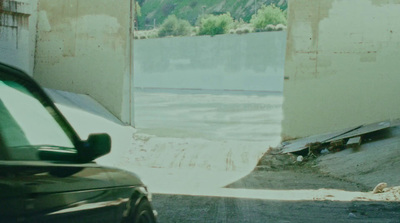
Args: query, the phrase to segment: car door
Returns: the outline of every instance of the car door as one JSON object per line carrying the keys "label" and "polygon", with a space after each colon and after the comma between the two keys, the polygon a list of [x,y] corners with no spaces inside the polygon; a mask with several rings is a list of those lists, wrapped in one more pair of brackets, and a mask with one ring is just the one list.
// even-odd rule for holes
{"label": "car door", "polygon": [[10,160],[6,161],[0,161],[0,205],[2,208],[0,210],[0,221],[33,222],[113,222],[115,217],[114,208],[115,204],[111,193],[112,183],[103,168],[94,163],[82,164],[57,164],[48,162],[36,161],[17,161]]}
{"label": "car door", "polygon": [[23,73],[11,68],[0,66],[0,222],[113,222],[115,213],[114,209],[115,203],[112,198],[110,190],[114,185],[103,168],[92,162],[97,157],[109,152],[110,146],[109,136],[99,134],[84,141],[80,140],[76,133],[40,87],[33,80]]}

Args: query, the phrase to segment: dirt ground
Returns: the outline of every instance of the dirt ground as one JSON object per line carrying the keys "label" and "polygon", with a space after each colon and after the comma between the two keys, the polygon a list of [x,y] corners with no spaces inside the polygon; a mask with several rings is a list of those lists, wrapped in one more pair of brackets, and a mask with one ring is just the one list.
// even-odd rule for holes
{"label": "dirt ground", "polygon": [[[400,179],[398,176],[398,171],[400,167],[400,127],[394,127],[386,130],[365,135],[361,146],[357,149],[345,149],[339,152],[322,155],[315,158],[306,159],[301,162],[296,161],[298,155],[292,154],[279,154],[278,149],[273,149],[265,154],[260,160],[253,172],[238,181],[227,186],[227,188],[275,189],[285,189],[289,190],[298,189],[338,189],[348,191],[358,191],[367,192],[371,191],[380,183],[386,183],[388,188],[396,187],[400,185]],[[398,200],[399,196],[394,199]]]}
{"label": "dirt ground", "polygon": [[307,189],[316,190],[324,188],[325,189],[339,189],[347,191],[363,191],[365,192],[370,190],[370,188],[356,182],[352,182],[345,179],[337,178],[321,172],[316,168],[313,168],[305,165],[303,166],[297,166],[292,168],[274,169],[273,170],[257,169],[242,179],[227,186],[227,188],[235,188],[258,189],[286,190]]}

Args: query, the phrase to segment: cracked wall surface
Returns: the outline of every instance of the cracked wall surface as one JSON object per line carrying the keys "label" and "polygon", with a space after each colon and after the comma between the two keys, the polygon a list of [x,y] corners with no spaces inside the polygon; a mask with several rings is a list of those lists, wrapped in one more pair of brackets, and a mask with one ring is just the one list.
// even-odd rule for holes
{"label": "cracked wall surface", "polygon": [[400,0],[354,0],[350,1],[338,0],[295,0],[290,2],[289,9],[287,46],[285,66],[284,99],[284,115],[282,136],[287,139],[307,136],[346,128],[361,124],[400,118],[400,99],[398,101],[400,77],[399,73],[400,62]]}

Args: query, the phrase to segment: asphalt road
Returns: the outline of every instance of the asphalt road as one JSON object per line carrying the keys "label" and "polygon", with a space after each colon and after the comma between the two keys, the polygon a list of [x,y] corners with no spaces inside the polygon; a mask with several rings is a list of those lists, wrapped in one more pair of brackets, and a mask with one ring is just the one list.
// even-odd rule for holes
{"label": "asphalt road", "polygon": [[300,201],[295,202],[232,198],[216,197],[187,196],[181,195],[167,195],[155,194],[153,198],[153,204],[158,213],[158,218],[160,223],[180,222],[230,222],[253,222],[251,223],[264,222],[290,223],[297,222],[319,222],[330,223],[347,222],[396,223],[400,222],[400,203],[396,202],[344,202],[322,201]]}

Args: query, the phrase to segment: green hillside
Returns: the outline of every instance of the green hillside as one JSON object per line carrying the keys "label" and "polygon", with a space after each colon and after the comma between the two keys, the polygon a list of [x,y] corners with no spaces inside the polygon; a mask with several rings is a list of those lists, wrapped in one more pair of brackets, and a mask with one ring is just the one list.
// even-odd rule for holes
{"label": "green hillside", "polygon": [[170,15],[175,14],[178,18],[187,20],[194,26],[198,17],[204,14],[222,14],[228,12],[230,12],[233,18],[237,20],[242,19],[246,22],[249,22],[256,9],[258,9],[263,5],[275,4],[283,10],[287,10],[287,4],[288,0],[137,0],[137,1],[141,7],[141,15],[138,19],[139,28],[140,30],[153,28],[155,22],[157,27]]}

